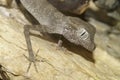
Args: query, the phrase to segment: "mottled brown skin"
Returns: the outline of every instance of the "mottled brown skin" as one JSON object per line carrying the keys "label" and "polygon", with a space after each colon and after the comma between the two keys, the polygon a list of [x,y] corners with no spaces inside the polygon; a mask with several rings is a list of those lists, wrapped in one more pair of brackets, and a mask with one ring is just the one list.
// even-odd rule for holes
{"label": "mottled brown skin", "polygon": [[30,62],[29,66],[27,70],[28,72],[31,64],[32,63],[33,63],[35,67],[37,72],[38,72],[36,66],[36,57],[33,52],[32,45],[30,39],[30,35],[29,30],[31,29],[51,34],[58,34],[63,36],[69,41],[77,45],[80,45],[87,49],[87,50],[92,51],[95,49],[94,39],[95,29],[93,26],[86,22],[85,22],[82,20],[78,18],[74,17],[66,16],[63,14],[46,0],[20,0],[23,5],[36,19],[40,24],[41,25],[33,25],[35,26],[31,25],[32,26],[28,25],[25,25],[24,30],[25,37],[28,49],[29,55],[29,57],[24,56],[30,61]]}
{"label": "mottled brown skin", "polygon": [[79,14],[83,13],[88,7],[89,3],[90,0],[48,0],[51,4],[59,10],[65,12],[70,12],[74,13]]}

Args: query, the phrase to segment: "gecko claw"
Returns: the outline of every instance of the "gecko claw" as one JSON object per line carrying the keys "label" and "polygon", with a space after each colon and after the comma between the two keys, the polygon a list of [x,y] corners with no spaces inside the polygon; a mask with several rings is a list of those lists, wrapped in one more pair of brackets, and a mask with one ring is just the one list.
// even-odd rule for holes
{"label": "gecko claw", "polygon": [[37,60],[31,60],[26,56],[24,55],[27,60],[29,61],[29,65],[27,69],[27,72],[29,72],[32,62],[33,63],[35,68],[36,72],[38,72],[36,65],[36,61],[39,61]]}
{"label": "gecko claw", "polygon": [[27,69],[27,71],[28,73],[31,66],[32,62],[29,62],[29,65]]}
{"label": "gecko claw", "polygon": [[36,62],[40,61],[36,59],[37,55],[37,54],[39,51],[39,49],[36,53],[36,55],[34,57],[30,58],[23,54],[25,58],[29,61],[29,65],[27,69],[27,71],[28,73],[33,62],[36,72],[38,72],[37,65],[36,67]]}

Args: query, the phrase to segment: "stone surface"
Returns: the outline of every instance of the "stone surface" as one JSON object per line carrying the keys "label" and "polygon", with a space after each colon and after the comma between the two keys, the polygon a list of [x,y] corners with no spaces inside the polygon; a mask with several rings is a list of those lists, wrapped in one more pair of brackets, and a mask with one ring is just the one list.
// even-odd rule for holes
{"label": "stone surface", "polygon": [[[97,32],[95,38],[96,47],[95,52],[91,53],[82,49],[74,47],[73,45],[68,47],[68,46],[63,49],[56,49],[57,47],[57,43],[49,37],[46,39],[34,36],[31,36],[31,40],[33,45],[33,49],[35,53],[39,50],[37,58],[38,60],[39,58],[40,62],[37,62],[38,73],[36,72],[34,67],[32,63],[32,65],[29,72],[28,73],[26,72],[29,64],[28,60],[23,56],[23,54],[27,56],[28,56],[28,53],[26,44],[23,31],[23,28],[25,24],[30,24],[26,19],[22,13],[17,9],[7,9],[3,7],[0,7],[0,64],[6,68],[7,69],[7,73],[11,80],[119,80],[120,78],[120,51],[119,53],[120,45],[120,34],[118,35],[111,33],[112,34],[107,34],[107,33],[110,29],[111,28],[107,25],[97,21],[91,18],[89,22],[95,26],[97,30]],[[17,75],[18,76],[16,76],[10,73],[13,73]]]}

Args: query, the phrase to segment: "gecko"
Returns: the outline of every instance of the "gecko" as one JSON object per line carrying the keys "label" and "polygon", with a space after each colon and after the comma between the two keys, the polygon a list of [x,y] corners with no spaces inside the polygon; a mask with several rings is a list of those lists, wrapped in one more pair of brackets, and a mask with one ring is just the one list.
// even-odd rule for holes
{"label": "gecko", "polygon": [[33,63],[36,71],[38,72],[36,65],[36,56],[33,51],[31,42],[30,37],[30,31],[29,31],[30,29],[46,33],[53,34],[57,34],[61,35],[65,38],[72,43],[76,44],[74,45],[79,45],[87,49],[87,50],[92,52],[95,48],[94,38],[95,32],[96,31],[94,27],[90,24],[84,21],[79,18],[75,17],[67,16],[62,13],[47,0],[20,0],[20,1],[22,4],[30,14],[34,16],[34,18],[41,24],[37,25],[25,25],[24,28],[25,40],[26,40],[29,56],[30,57],[25,56],[29,61],[29,65],[27,71],[28,72],[32,63]]}

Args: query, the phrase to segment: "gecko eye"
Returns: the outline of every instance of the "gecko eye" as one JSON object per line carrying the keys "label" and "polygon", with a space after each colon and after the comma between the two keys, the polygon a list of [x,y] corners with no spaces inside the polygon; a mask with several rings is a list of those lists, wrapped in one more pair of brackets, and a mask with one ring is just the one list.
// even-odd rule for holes
{"label": "gecko eye", "polygon": [[78,36],[83,40],[84,40],[88,39],[89,35],[87,31],[83,28],[77,31],[77,36]]}

